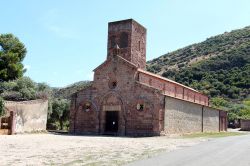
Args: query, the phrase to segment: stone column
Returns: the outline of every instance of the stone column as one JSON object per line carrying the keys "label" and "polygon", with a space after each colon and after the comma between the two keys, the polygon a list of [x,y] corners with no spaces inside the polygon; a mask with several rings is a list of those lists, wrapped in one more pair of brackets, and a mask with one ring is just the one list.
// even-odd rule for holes
{"label": "stone column", "polygon": [[9,118],[10,122],[9,120],[10,128],[10,135],[15,134],[15,121],[16,121],[14,112],[12,111],[10,111],[10,117]]}

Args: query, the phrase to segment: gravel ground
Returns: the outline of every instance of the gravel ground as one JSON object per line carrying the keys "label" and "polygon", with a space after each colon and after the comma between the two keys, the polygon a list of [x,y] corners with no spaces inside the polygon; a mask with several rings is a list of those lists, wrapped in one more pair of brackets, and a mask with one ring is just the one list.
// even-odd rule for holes
{"label": "gravel ground", "polygon": [[162,137],[147,137],[139,138],[119,137],[97,136],[77,136],[65,135],[43,134],[26,134],[22,135],[4,135],[0,136],[0,166],[34,165],[89,165],[93,166],[98,165],[106,165],[110,166],[115,165],[121,165],[133,161],[155,155],[156,153],[164,151],[171,151],[186,146],[191,146],[205,140],[197,139],[186,139]]}

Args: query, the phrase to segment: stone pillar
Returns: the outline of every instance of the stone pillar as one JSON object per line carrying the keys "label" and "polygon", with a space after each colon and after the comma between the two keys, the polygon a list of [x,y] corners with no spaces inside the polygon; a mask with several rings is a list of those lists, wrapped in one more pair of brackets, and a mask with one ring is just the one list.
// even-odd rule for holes
{"label": "stone pillar", "polygon": [[16,121],[14,112],[12,111],[10,111],[10,115],[9,120],[10,130],[9,134],[11,135],[15,134],[15,121]]}

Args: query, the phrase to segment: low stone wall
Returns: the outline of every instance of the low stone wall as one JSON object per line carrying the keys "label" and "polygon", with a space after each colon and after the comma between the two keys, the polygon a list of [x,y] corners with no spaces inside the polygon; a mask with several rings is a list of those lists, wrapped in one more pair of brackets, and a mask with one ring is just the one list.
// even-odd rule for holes
{"label": "low stone wall", "polygon": [[202,132],[216,132],[220,131],[219,119],[220,115],[220,111],[209,107],[194,103],[166,96],[165,99],[165,119],[164,132],[168,134],[181,134],[185,133]]}
{"label": "low stone wall", "polygon": [[38,131],[42,131],[46,130],[47,117],[48,107],[48,101],[46,100],[33,100],[29,101],[24,101],[20,102],[10,101],[5,101],[5,107],[7,111],[8,112],[13,111],[14,115],[13,125],[13,133],[20,133]]}
{"label": "low stone wall", "polygon": [[250,131],[250,119],[248,120],[243,120],[242,118],[241,123],[241,130],[243,130]]}

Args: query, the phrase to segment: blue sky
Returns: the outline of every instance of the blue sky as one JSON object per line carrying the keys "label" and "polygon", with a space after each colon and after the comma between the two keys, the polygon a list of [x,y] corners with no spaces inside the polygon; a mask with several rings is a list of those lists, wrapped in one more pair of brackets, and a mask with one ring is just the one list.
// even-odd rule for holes
{"label": "blue sky", "polygon": [[208,37],[250,25],[250,0],[161,0],[157,1],[143,0],[109,0],[103,1],[99,0],[45,0],[41,1],[37,0],[0,0],[0,33],[12,33],[16,36],[24,43],[27,48],[28,52],[23,63],[28,70],[25,75],[30,77],[37,82],[45,82],[54,87],[62,87],[80,80],[92,80],[93,75],[92,70],[100,64],[106,59],[107,48],[107,28],[108,22],[124,19],[133,18],[147,28],[147,60],[150,60],[166,53],[191,44],[203,41]]}

